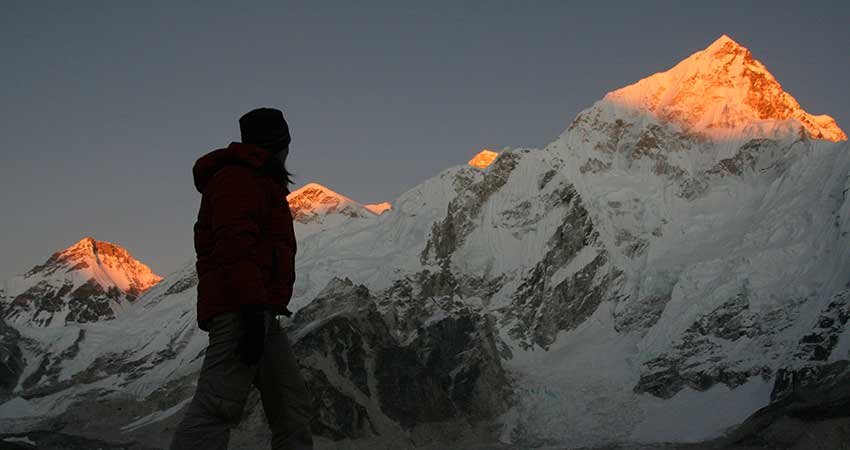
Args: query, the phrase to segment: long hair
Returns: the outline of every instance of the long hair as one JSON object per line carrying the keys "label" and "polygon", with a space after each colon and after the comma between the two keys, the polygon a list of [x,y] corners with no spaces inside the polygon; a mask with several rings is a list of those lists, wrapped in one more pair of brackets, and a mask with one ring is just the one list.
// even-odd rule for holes
{"label": "long hair", "polygon": [[288,171],[287,167],[285,162],[282,167],[278,166],[281,173],[279,178],[281,182],[288,192],[289,190],[290,192],[289,185],[294,183],[293,178],[295,174]]}
{"label": "long hair", "polygon": [[267,173],[277,182],[283,186],[288,192],[290,191],[289,186],[294,183],[293,178],[295,174],[290,172],[286,166],[286,163],[282,164],[279,163],[277,155],[274,155],[267,159],[263,169]]}

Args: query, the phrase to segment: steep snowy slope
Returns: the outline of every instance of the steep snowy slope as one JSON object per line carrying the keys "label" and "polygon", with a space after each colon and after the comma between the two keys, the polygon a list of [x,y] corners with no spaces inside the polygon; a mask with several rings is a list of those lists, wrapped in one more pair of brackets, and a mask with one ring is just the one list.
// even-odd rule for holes
{"label": "steep snowy slope", "polygon": [[43,264],[35,267],[23,275],[19,275],[6,282],[6,292],[2,307],[2,316],[7,322],[15,324],[30,324],[40,326],[61,326],[69,322],[88,322],[114,318],[116,314],[145,291],[163,279],[133,257],[128,251],[117,245],[87,237],[64,250],[55,253]]}
{"label": "steep snowy slope", "polygon": [[[697,441],[714,437],[791,391],[788,374],[814,373],[850,360],[850,198],[850,147],[831,118],[807,114],[747,50],[725,36],[671,69],[616,91],[581,113],[559,138],[544,149],[506,149],[488,163],[452,166],[401,195],[379,216],[320,186],[304,187],[293,207],[299,243],[291,336],[318,403],[315,431],[326,448],[392,448],[422,446],[439,437],[435,448],[464,448],[459,442],[498,440],[520,448],[604,445],[617,442]],[[114,437],[109,430],[142,437],[167,435],[191,391],[206,337],[194,327],[194,269],[188,264],[149,291],[117,320],[55,329],[16,325],[25,361],[13,398],[0,406],[4,425],[22,426],[28,419],[60,414],[70,429],[86,420],[94,403],[109,420],[86,433]],[[235,440],[248,446],[263,427],[254,406],[247,427]]]}

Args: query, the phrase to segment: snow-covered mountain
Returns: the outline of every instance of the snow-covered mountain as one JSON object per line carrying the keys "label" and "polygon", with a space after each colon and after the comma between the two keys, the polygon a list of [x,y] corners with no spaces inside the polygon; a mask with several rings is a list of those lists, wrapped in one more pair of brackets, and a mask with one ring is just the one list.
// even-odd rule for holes
{"label": "snow-covered mountain", "polygon": [[[522,448],[591,446],[625,442],[698,441],[717,437],[758,410],[786,411],[787,399],[824,397],[810,386],[843,379],[850,355],[850,145],[831,117],[807,114],[746,49],[725,36],[668,70],[611,93],[579,115],[555,142],[542,149],[505,149],[488,163],[453,166],[407,191],[380,216],[322,186],[309,185],[289,195],[299,241],[292,321],[285,322],[318,406],[313,428],[323,448],[482,448],[482,443]],[[45,329],[14,323],[22,361],[20,373],[2,378],[13,398],[0,406],[2,424],[24,430],[40,418],[59,416],[66,429],[115,440],[133,438],[164,447],[199,369],[206,336],[194,326],[194,265],[188,264],[151,289],[117,320]],[[256,397],[250,400],[248,420],[234,438],[235,445],[250,445],[265,437]],[[82,428],[96,400],[100,422]]]}
{"label": "snow-covered mountain", "polygon": [[728,138],[736,139],[742,135],[751,138],[781,138],[804,129],[810,137],[836,142],[848,139],[846,135],[837,125],[831,116],[808,114],[791,95],[785,91],[765,66],[755,59],[750,51],[724,34],[704,50],[695,53],[667,71],[655,74],[629,86],[611,92],[595,107],[593,112],[609,112],[630,123],[651,120],[667,123],[692,136],[703,136],[717,139]]}
{"label": "snow-covered mountain", "polygon": [[62,326],[69,322],[90,322],[113,318],[131,302],[162,279],[147,266],[137,260],[125,249],[115,244],[86,237],[64,250],[55,253],[43,264],[37,266],[25,273],[14,277],[5,283],[5,294],[2,300],[2,318],[12,324],[43,326]]}
{"label": "snow-covered mountain", "polygon": [[294,221],[296,236],[300,239],[317,232],[323,231],[349,221],[360,221],[372,219],[380,213],[371,208],[361,204],[318,183],[311,182],[288,194],[287,198]]}

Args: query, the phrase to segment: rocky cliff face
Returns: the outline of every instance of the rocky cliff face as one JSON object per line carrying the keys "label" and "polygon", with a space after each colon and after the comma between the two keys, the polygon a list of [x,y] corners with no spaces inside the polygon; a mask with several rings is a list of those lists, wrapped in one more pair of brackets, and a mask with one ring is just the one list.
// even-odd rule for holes
{"label": "rocky cliff face", "polygon": [[20,348],[21,338],[20,334],[14,328],[10,327],[0,318],[0,401],[4,401],[8,399],[16,386],[25,366],[25,362]]}
{"label": "rocky cliff face", "polygon": [[506,410],[509,402],[510,388],[507,375],[501,366],[494,323],[465,309],[448,312],[438,318],[423,315],[416,320],[406,319],[416,327],[398,327],[398,308],[393,302],[374,297],[364,286],[355,286],[348,280],[335,279],[316,299],[296,314],[290,326],[293,331],[295,352],[304,367],[308,382],[315,397],[318,415],[313,429],[319,435],[333,440],[384,436],[388,434],[404,435],[412,430],[451,424],[459,434],[464,428],[491,420]]}

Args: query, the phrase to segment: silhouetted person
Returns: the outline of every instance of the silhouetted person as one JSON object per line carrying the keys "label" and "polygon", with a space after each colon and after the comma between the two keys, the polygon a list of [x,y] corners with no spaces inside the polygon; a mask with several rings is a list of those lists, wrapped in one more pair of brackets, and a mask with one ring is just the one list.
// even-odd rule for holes
{"label": "silhouetted person", "polygon": [[209,333],[209,341],[195,394],[173,438],[171,450],[218,450],[227,448],[231,428],[239,423],[252,384],[259,389],[265,414],[272,432],[272,449],[311,449],[313,444],[309,426],[311,411],[310,399],[285,333],[281,330],[277,315],[290,315],[287,308],[295,278],[294,263],[296,244],[291,214],[286,198],[291,175],[284,166],[291,140],[288,126],[280,110],[260,108],[246,114],[239,119],[242,141],[209,153],[198,160],[193,169],[194,183],[202,198],[194,233],[198,278],[197,316],[199,327]]}

